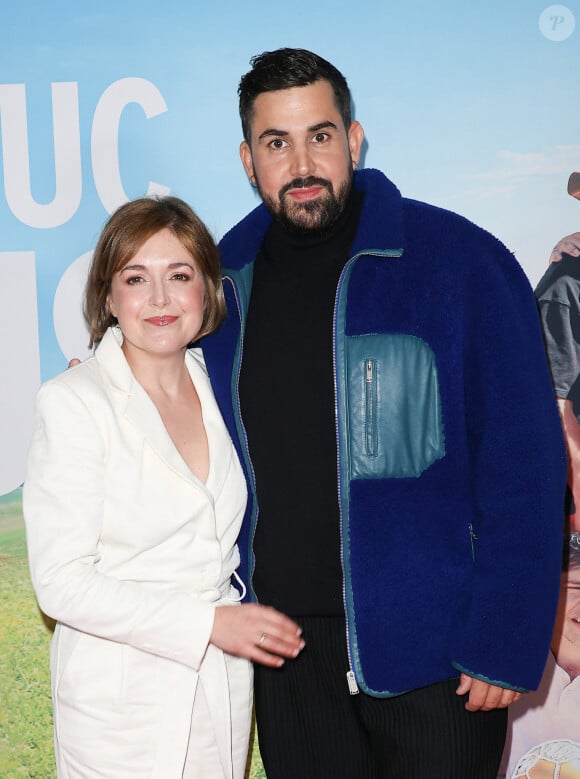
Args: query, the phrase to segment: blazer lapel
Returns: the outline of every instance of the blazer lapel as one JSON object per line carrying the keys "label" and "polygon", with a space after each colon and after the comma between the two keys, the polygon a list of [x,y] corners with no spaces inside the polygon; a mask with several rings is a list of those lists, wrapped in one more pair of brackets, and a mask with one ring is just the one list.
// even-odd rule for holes
{"label": "blazer lapel", "polygon": [[168,432],[154,403],[134,377],[121,349],[122,335],[119,327],[108,329],[96,351],[95,356],[108,378],[112,392],[113,401],[117,408],[117,413],[128,421],[143,440],[167,466],[182,478],[209,494],[204,484],[194,476],[178,452]]}

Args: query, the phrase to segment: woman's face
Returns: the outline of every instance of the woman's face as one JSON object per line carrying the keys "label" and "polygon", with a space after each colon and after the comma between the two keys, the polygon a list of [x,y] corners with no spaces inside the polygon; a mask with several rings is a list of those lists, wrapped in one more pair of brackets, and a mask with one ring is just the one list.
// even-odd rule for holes
{"label": "woman's face", "polygon": [[203,277],[193,258],[170,230],[164,229],[149,238],[123,268],[114,275],[108,300],[110,312],[117,320],[124,336],[123,349],[128,359],[146,354],[167,355],[183,351],[195,337],[201,328],[204,313],[205,285]]}

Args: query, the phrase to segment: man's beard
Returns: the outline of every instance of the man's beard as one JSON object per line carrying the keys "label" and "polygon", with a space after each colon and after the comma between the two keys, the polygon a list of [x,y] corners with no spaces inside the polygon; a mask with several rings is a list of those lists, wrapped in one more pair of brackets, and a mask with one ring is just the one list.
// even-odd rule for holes
{"label": "man's beard", "polygon": [[[297,234],[308,235],[317,235],[325,232],[335,223],[343,211],[352,187],[353,176],[351,171],[348,179],[341,183],[336,194],[331,182],[325,179],[312,176],[304,178],[296,178],[282,187],[279,191],[277,200],[267,195],[262,191],[259,181],[256,176],[256,184],[265,206],[276,220],[286,229]],[[323,186],[325,191],[317,197],[307,201],[289,202],[285,195],[290,189],[306,188],[313,186]]]}

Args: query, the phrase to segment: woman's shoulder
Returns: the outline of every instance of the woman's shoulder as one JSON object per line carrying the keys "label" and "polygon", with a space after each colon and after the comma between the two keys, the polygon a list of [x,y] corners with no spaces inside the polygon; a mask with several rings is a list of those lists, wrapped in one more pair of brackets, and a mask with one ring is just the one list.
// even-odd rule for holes
{"label": "woman's shoulder", "polygon": [[100,370],[97,359],[93,355],[82,362],[65,370],[44,382],[41,388],[44,391],[48,391],[57,390],[58,388],[69,389],[72,391],[83,389],[86,385],[100,384]]}
{"label": "woman's shoulder", "polygon": [[110,403],[109,392],[103,373],[97,359],[93,356],[76,366],[72,367],[53,377],[42,384],[37,396],[37,408],[43,413],[53,413],[66,412],[67,417],[70,418],[88,413],[92,416],[99,416]]}
{"label": "woman's shoulder", "polygon": [[43,384],[42,390],[50,392],[62,390],[85,395],[95,392],[107,394],[111,384],[119,384],[124,387],[131,378],[130,370],[123,355],[118,338],[111,327],[97,347],[93,355],[75,366],[69,368],[53,377]]}

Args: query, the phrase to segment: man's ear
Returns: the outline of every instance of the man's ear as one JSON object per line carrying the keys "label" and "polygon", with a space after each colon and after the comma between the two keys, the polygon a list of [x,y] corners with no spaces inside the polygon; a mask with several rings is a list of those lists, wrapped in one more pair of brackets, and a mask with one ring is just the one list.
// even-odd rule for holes
{"label": "man's ear", "polygon": [[364,129],[358,121],[352,121],[348,131],[348,139],[349,147],[353,164],[353,168],[356,168],[359,163],[362,145],[364,138]]}
{"label": "man's ear", "polygon": [[245,140],[240,143],[240,157],[245,171],[252,185],[255,185],[256,182],[251,151],[248,143]]}

